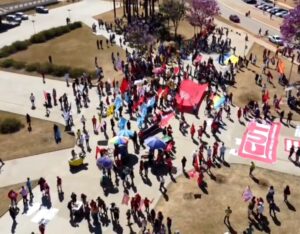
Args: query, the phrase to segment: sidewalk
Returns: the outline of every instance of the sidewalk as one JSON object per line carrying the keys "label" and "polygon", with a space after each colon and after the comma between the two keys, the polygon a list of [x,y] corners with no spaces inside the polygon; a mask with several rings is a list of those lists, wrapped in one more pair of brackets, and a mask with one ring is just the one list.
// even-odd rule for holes
{"label": "sidewalk", "polygon": [[[15,160],[7,161],[0,175],[0,182],[3,186],[24,181],[29,177],[34,180],[43,176],[50,184],[53,208],[58,210],[50,210],[54,213],[57,212],[46,226],[46,233],[71,233],[77,234],[90,233],[85,219],[75,228],[70,225],[67,204],[71,193],[75,192],[79,198],[81,193],[87,194],[88,201],[101,195],[107,205],[114,201],[120,208],[120,222],[123,228],[123,233],[129,233],[129,229],[126,225],[125,214],[129,206],[121,205],[123,190],[121,182],[119,186],[119,192],[105,197],[100,186],[101,173],[95,164],[94,151],[98,141],[105,139],[102,133],[96,136],[92,132],[91,117],[97,114],[98,98],[95,87],[90,92],[91,103],[89,109],[83,109],[83,113],[87,120],[87,129],[91,134],[90,144],[93,151],[87,155],[88,170],[83,170],[75,174],[69,172],[68,160],[70,156],[70,149],[53,152]],[[44,85],[41,78],[0,71],[0,109],[21,114],[29,113],[33,117],[64,123],[61,113],[56,106],[49,118],[45,117],[45,110],[43,106],[43,91],[52,90],[55,86],[58,96],[67,93],[74,109],[75,105],[73,98],[72,88],[67,88],[63,81],[47,80]],[[227,130],[221,132],[220,137],[228,149],[225,158],[229,163],[240,163],[249,165],[249,161],[229,153],[229,149],[237,149],[236,140],[242,138],[245,127],[237,123],[236,114],[237,108],[232,108],[232,117],[235,123],[225,120]],[[179,124],[175,117],[170,123],[174,131],[174,136],[176,140],[176,159],[172,162],[181,174],[181,159],[184,154],[188,160],[187,167],[191,169],[192,152],[199,147],[191,141],[189,133],[185,136],[178,132]],[[256,163],[257,166],[300,176],[300,170],[286,159],[287,153],[283,151],[283,140],[285,136],[293,136],[293,130],[282,127],[282,133],[278,147],[278,161],[275,165]],[[84,1],[73,5],[73,10],[79,13],[78,18],[90,26],[94,21],[91,17],[102,11],[110,10],[112,3],[100,1]],[[134,171],[136,188],[143,198],[147,196],[150,200],[154,199],[152,208],[160,198],[162,194],[158,191],[159,183],[155,175],[149,174],[151,186],[144,184],[138,172],[139,168],[136,164]],[[38,226],[35,221],[43,216],[37,209],[32,209],[29,216],[18,214],[16,233],[25,233],[38,232]],[[0,233],[10,233],[12,221],[7,212],[0,220]],[[232,43],[237,45],[237,53],[242,55],[244,47],[244,35],[230,34],[232,38]],[[199,114],[200,120],[191,115],[185,115],[187,122],[193,123],[198,127],[206,117],[204,115],[204,103],[200,109]],[[64,202],[59,201],[56,190],[56,176],[60,176],[63,180]],[[29,96],[31,92],[35,93],[37,109],[33,111],[30,108]],[[82,127],[80,120],[81,115],[73,114],[76,129]],[[40,195],[39,188],[34,188],[35,197],[34,202],[40,203]],[[102,227],[103,233],[113,234],[111,223],[108,227]],[[211,137],[209,139],[205,138],[209,145],[213,144],[215,138]],[[131,121],[132,129],[137,130],[136,122]],[[131,228],[138,233],[139,229],[135,223]],[[129,152],[133,152],[133,144],[129,142]],[[49,23],[48,27],[55,23],[61,22],[55,18],[54,22]],[[60,14],[66,10],[58,8],[56,12]],[[112,135],[108,122],[108,136]],[[91,8],[80,13],[81,8]],[[108,36],[104,31],[98,31],[103,35]],[[104,6],[96,9],[90,6],[98,6]],[[249,36],[251,44],[255,39]],[[170,182],[169,176],[167,176],[166,183]],[[130,196],[135,195],[130,189]],[[15,39],[11,36],[7,41]],[[0,34],[1,44],[3,35]],[[86,7],[88,3],[93,5]],[[49,16],[54,17],[51,12]],[[63,16],[59,19],[63,21]],[[205,55],[205,60],[209,57]],[[129,117],[125,113],[125,118]],[[22,203],[18,206],[22,208]]]}

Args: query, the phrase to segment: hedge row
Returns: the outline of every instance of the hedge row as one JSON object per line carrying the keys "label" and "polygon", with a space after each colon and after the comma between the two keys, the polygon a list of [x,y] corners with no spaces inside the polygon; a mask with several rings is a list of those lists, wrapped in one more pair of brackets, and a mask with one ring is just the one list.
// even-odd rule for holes
{"label": "hedge row", "polygon": [[4,46],[4,47],[0,49],[0,58],[6,57],[10,55],[19,51],[25,50],[32,44],[38,43],[42,43],[67,33],[78,28],[82,27],[82,26],[81,22],[75,22],[64,26],[56,27],[46,30],[40,32],[31,36],[32,37],[28,40],[21,41],[17,41],[8,46]]}
{"label": "hedge row", "polygon": [[24,69],[28,72],[35,72],[42,73],[55,76],[60,77],[64,76],[67,72],[69,73],[71,78],[77,78],[83,74],[84,73],[92,73],[82,68],[72,68],[67,66],[53,65],[55,64],[45,63],[27,63],[19,61],[16,61],[12,59],[6,59],[0,62],[0,67],[5,68],[13,68],[18,70],[23,69]]}
{"label": "hedge row", "polygon": [[0,132],[1,134],[5,134],[14,133],[18,131],[22,128],[24,127],[24,126],[20,120],[13,118],[5,118],[5,119],[0,121]]}

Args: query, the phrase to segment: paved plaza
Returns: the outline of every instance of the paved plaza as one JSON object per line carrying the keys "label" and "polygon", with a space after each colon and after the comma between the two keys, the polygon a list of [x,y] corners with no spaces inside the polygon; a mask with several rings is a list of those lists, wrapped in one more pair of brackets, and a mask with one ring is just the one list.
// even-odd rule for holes
{"label": "paved plaza", "polygon": [[[107,226],[100,225],[99,229],[90,230],[85,220],[81,222],[75,227],[70,224],[69,212],[67,208],[67,203],[72,192],[78,195],[85,193],[89,199],[94,199],[99,196],[104,199],[108,206],[114,202],[120,209],[120,225],[123,230],[118,233],[129,233],[126,217],[126,212],[131,207],[121,203],[124,195],[122,183],[118,186],[118,192],[104,196],[103,190],[100,185],[102,173],[96,165],[95,152],[98,142],[107,140],[103,133],[97,135],[93,133],[92,118],[98,115],[99,99],[96,86],[89,90],[89,108],[82,108],[80,114],[76,114],[76,104],[73,94],[72,87],[67,87],[64,79],[46,79],[45,85],[40,77],[15,73],[1,70],[0,75],[0,109],[6,111],[24,115],[28,114],[33,117],[59,123],[66,124],[58,105],[51,108],[49,117],[45,117],[44,92],[50,92],[55,87],[58,97],[65,93],[74,109],[73,113],[74,129],[82,129],[81,116],[84,115],[86,119],[86,128],[90,134],[90,146],[92,151],[87,153],[85,160],[87,168],[76,173],[70,173],[68,162],[73,148],[6,161],[0,173],[0,183],[1,187],[23,182],[29,177],[33,179],[45,178],[50,186],[52,205],[51,209],[41,208],[42,195],[38,185],[33,191],[34,195],[33,204],[25,214],[19,213],[14,233],[26,234],[31,232],[38,233],[38,224],[42,218],[47,219],[46,233],[68,233],[72,234],[95,233],[116,233],[111,224]],[[113,9],[112,1],[90,0],[82,0],[80,2],[53,9],[49,15],[35,15],[35,27],[37,32],[56,26],[63,25],[70,9],[71,21],[80,21],[90,27],[97,21],[92,17]],[[223,116],[224,127],[219,135],[220,140],[225,143],[226,149],[225,159],[230,164],[240,164],[249,165],[252,160],[237,156],[245,132],[249,123],[245,121],[244,125],[240,123],[237,118],[238,107],[231,106],[231,121]],[[294,128],[282,125],[278,136],[277,159],[275,163],[266,163],[255,161],[256,166],[263,168],[293,175],[300,176],[300,170],[288,158],[288,154],[285,150],[285,139],[300,139],[295,136],[297,127],[300,123],[293,121]],[[193,152],[199,148],[199,143],[195,144],[191,138],[189,130],[185,136],[179,131],[179,122],[178,118],[172,118],[169,123],[173,130],[173,136],[176,142],[176,153],[172,165],[178,169],[175,177],[182,175],[181,161],[183,155],[188,159],[187,170],[193,170],[192,159]],[[137,191],[142,197],[146,197],[153,201],[150,207],[154,207],[162,195],[159,191],[160,182],[158,177],[149,172],[149,178],[151,185],[145,184],[139,173],[139,161],[134,167],[134,183]],[[217,20],[218,27],[228,27],[233,30],[229,34],[237,54],[246,54],[254,41],[275,51],[275,47],[249,33],[248,48],[244,51],[244,46],[242,42],[246,34],[243,30],[233,28]],[[28,39],[34,32],[32,22],[27,20],[21,26],[0,34],[0,48],[17,40]],[[186,122],[190,124],[195,124],[196,128],[206,119],[209,127],[213,121],[205,115],[205,106],[204,101],[199,110],[198,119],[192,114],[185,114]],[[0,234],[12,233],[12,222],[8,211],[0,220]],[[65,200],[61,201],[56,189],[56,176],[61,177]],[[32,92],[36,98],[36,109],[32,111],[29,97]],[[109,34],[104,30],[97,28],[96,35],[102,35],[109,39]],[[218,55],[211,55],[203,54],[203,60],[207,61],[210,56],[217,62]],[[132,226],[133,233],[139,233],[141,229],[135,222]],[[128,144],[128,152],[134,154],[134,147],[131,140]],[[211,136],[210,138],[204,138],[208,145],[213,145],[215,138]],[[131,121],[132,130],[140,131],[136,121]],[[108,119],[107,133],[110,139],[113,135]],[[226,68],[216,63],[217,71],[222,71]],[[166,184],[173,183],[169,176],[165,176]],[[191,61],[185,60],[184,65],[191,64]],[[130,197],[134,196],[134,192],[130,189]],[[129,115],[125,113],[124,118],[129,119]],[[80,148],[75,146],[75,151],[79,152]],[[119,35],[115,44],[119,44]],[[127,47],[128,51],[132,52],[132,48]],[[23,207],[21,200],[18,207]],[[137,159],[140,160],[140,155],[136,155]],[[257,31],[256,25],[252,30]],[[279,122],[278,118],[273,122]],[[158,136],[163,136],[160,132]]]}

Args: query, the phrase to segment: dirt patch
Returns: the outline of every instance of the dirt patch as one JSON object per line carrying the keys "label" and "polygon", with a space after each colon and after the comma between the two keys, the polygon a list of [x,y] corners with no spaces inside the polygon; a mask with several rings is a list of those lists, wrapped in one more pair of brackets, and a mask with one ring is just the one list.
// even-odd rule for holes
{"label": "dirt patch", "polygon": [[[21,187],[21,186],[25,186],[26,182],[22,183],[20,183],[7,186],[3,187],[0,187],[0,201],[1,199],[0,208],[0,217],[1,217],[8,211],[10,203],[10,201],[7,195],[10,190],[14,190],[16,192],[20,191]],[[35,186],[36,187],[38,180],[32,180],[32,190]],[[19,194],[18,199],[19,202],[21,200],[21,196]]]}
{"label": "dirt patch", "polygon": [[[273,115],[277,117],[278,115],[275,110],[273,104],[273,97],[275,93],[279,99],[282,96],[280,108],[285,111],[285,115],[291,110],[287,104],[287,100],[285,90],[283,86],[279,84],[278,80],[280,75],[276,69],[276,62],[274,66],[270,63],[270,71],[273,76],[272,84],[267,82],[267,76],[262,73],[263,65],[263,53],[264,47],[256,43],[255,42],[247,55],[248,59],[250,54],[257,55],[257,62],[255,66],[249,63],[248,69],[244,68],[237,73],[235,87],[230,87],[229,92],[233,92],[233,103],[240,107],[244,107],[250,100],[255,100],[262,104],[262,88],[255,84],[255,73],[262,74],[263,78],[263,84],[266,83],[270,98],[269,102],[271,105],[271,111]],[[285,73],[288,79],[291,69],[291,61],[285,57],[279,56],[285,64]],[[291,84],[299,80],[299,75],[297,72],[297,65],[294,65],[291,72],[290,81]],[[300,114],[292,110],[293,114],[293,120],[300,120]],[[295,96],[296,89],[294,89],[293,93]],[[271,56],[275,55],[271,51]]]}
{"label": "dirt patch", "polygon": [[[227,178],[221,183],[217,183],[205,175],[204,181],[207,182],[207,187],[208,194],[203,193],[197,185],[197,181],[188,179],[182,176],[177,179],[177,183],[173,183],[167,188],[168,192],[169,200],[165,202],[164,197],[160,199],[156,207],[156,211],[162,211],[165,218],[170,216],[173,220],[172,231],[178,230],[182,233],[196,234],[203,233],[224,233],[229,231],[223,223],[225,209],[230,206],[233,212],[230,219],[233,229],[238,233],[243,233],[249,226],[249,222],[247,216],[247,203],[243,201],[242,194],[248,184],[254,195],[265,199],[269,186],[273,185],[275,189],[275,202],[281,211],[276,213],[280,224],[269,216],[269,207],[266,201],[264,214],[267,218],[269,223],[268,227],[272,233],[294,233],[294,230],[299,230],[300,224],[298,221],[300,217],[299,211],[300,205],[300,190],[298,184],[298,177],[273,171],[257,168],[254,173],[257,179],[267,184],[266,186],[262,186],[254,182],[248,175],[248,166],[232,164],[230,168],[224,167],[220,169],[213,170],[216,178]],[[286,203],[283,202],[283,189],[288,183],[291,189],[290,203],[295,207],[296,212],[289,209]],[[201,199],[194,199],[195,194]]]}
{"label": "dirt patch", "polygon": [[[95,57],[98,57],[98,65],[102,67],[103,69],[105,79],[120,79],[123,77],[121,71],[117,72],[114,70],[111,61],[111,54],[114,53],[116,57],[117,52],[119,52],[121,58],[125,60],[125,52],[121,47],[114,45],[106,46],[106,38],[93,34],[90,28],[84,25],[83,27],[75,30],[69,33],[44,43],[30,46],[27,50],[19,52],[9,57],[19,61],[34,63],[37,62],[44,63],[48,62],[48,56],[51,55],[54,64],[69,66],[75,68],[84,68],[90,71],[95,71]],[[97,49],[97,40],[103,40],[103,49]]]}
{"label": "dirt patch", "polygon": [[15,114],[7,112],[0,111],[0,118],[5,118],[10,117],[18,119],[26,126],[19,131],[15,133],[11,134],[0,134],[0,158],[5,161],[39,154],[73,147],[75,144],[75,137],[64,132],[64,126],[56,123],[59,127],[61,131],[62,137],[62,141],[60,144],[56,144],[54,140],[53,131],[53,122],[43,120],[34,118],[31,118],[32,127],[32,131],[28,133],[26,120],[25,116]]}

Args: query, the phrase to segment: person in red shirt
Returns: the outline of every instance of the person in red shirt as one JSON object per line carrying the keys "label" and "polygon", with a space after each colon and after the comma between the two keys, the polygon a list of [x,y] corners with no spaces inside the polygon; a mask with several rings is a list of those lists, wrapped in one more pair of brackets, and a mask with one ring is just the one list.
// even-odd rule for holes
{"label": "person in red shirt", "polygon": [[202,136],[204,132],[203,128],[201,125],[198,130],[198,136],[200,143],[202,140]]}
{"label": "person in red shirt", "polygon": [[197,180],[198,186],[201,187],[203,183],[203,174],[200,172]]}
{"label": "person in red shirt", "polygon": [[45,232],[45,225],[42,221],[39,226],[39,230],[41,234],[44,234]]}
{"label": "person in red shirt", "polygon": [[238,121],[241,122],[240,117],[241,119],[242,114],[242,110],[240,107],[237,112]]}
{"label": "person in red shirt", "polygon": [[195,132],[195,128],[194,124],[192,124],[190,130],[191,137],[193,140]]}
{"label": "person in red shirt", "polygon": [[213,148],[213,152],[212,156],[213,158],[213,162],[215,162],[216,156],[217,158],[218,150],[218,145],[219,147],[217,140],[215,143],[214,141]]}
{"label": "person in red shirt", "polygon": [[149,213],[149,208],[150,202],[148,198],[146,196],[144,200],[145,211],[148,213]]}
{"label": "person in red shirt", "polygon": [[92,119],[93,131],[97,130],[96,129],[97,120],[95,116],[94,115]]}

